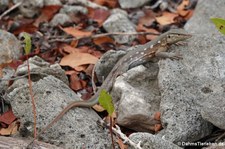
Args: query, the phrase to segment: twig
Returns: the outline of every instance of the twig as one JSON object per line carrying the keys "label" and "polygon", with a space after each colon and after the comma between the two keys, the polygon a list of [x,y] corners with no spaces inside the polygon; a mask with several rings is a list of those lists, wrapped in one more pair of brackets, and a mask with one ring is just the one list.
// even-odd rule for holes
{"label": "twig", "polygon": [[20,2],[16,4],[10,8],[0,15],[0,20],[6,15],[18,7],[23,3],[21,2]]}
{"label": "twig", "polygon": [[[116,128],[112,127],[112,129],[113,133],[117,135],[118,137],[122,139],[124,143],[129,144],[129,145],[134,147],[136,149],[142,149],[142,147],[140,145],[141,141],[137,144],[135,143],[131,140],[124,134],[122,132],[119,126],[118,125],[114,125],[116,126]],[[110,127],[102,120],[98,120],[98,123],[102,126],[108,128]]]}
{"label": "twig", "polygon": [[36,122],[37,124],[36,120],[37,122],[36,118],[36,114],[37,116],[36,111],[36,104],[33,93],[32,88],[32,83],[31,79],[30,68],[28,56],[27,57],[27,61],[28,75],[28,81],[30,94],[32,102],[33,113],[34,119],[34,138],[36,138],[37,133]]}
{"label": "twig", "polygon": [[50,38],[49,43],[56,42],[69,42],[78,40],[86,38],[90,38],[93,39],[106,36],[117,35],[127,35],[125,36],[132,35],[150,35],[148,34],[153,35],[158,35],[160,34],[149,32],[130,32],[126,33],[122,32],[113,32],[111,33],[107,33],[97,34],[89,36],[76,38],[66,38],[68,39],[60,38],[51,39]]}
{"label": "twig", "polygon": [[218,137],[215,141],[216,142],[217,142],[223,138],[224,136],[225,138],[225,131],[223,134]]}

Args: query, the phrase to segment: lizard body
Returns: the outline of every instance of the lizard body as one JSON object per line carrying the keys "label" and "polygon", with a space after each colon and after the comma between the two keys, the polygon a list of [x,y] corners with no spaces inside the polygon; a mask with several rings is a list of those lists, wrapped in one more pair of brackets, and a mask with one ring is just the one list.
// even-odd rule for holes
{"label": "lizard body", "polygon": [[117,76],[118,76],[124,73],[130,68],[144,63],[151,60],[154,57],[177,59],[181,58],[180,54],[174,53],[168,53],[167,51],[170,45],[177,43],[177,42],[185,40],[191,37],[192,36],[184,31],[185,30],[179,29],[173,29],[161,35],[157,38],[156,39],[149,42],[144,45],[134,49],[134,50],[130,51],[117,62],[107,77],[104,81],[102,85],[94,95],[87,101],[75,101],[71,103],[66,107],[38,134],[38,136],[48,129],[56,122],[67,112],[71,109],[75,107],[86,107],[88,108],[93,106],[98,103],[98,97],[102,89],[107,90],[105,91],[110,92]]}

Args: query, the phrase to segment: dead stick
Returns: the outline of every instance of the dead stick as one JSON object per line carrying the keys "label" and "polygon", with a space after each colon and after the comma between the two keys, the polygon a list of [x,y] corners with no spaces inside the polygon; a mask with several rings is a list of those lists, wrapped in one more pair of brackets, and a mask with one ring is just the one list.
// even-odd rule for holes
{"label": "dead stick", "polygon": [[20,2],[16,4],[10,8],[0,15],[0,20],[6,15],[18,7],[23,3],[21,2]]}
{"label": "dead stick", "polygon": [[106,36],[117,35],[149,35],[147,34],[152,35],[158,35],[160,34],[149,32],[130,32],[126,33],[122,32],[114,32],[110,33],[105,33],[99,34],[88,36],[76,38],[72,38],[62,39],[63,38],[57,39],[58,38],[54,39],[50,39],[49,41],[50,43],[53,42],[58,42],[56,41],[61,42],[67,42],[74,41],[86,38],[90,38],[93,39]]}

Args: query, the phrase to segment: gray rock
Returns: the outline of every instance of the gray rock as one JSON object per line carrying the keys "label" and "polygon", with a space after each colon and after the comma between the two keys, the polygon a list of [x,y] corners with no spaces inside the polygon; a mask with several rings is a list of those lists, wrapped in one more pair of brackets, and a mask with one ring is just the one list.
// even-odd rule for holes
{"label": "gray rock", "polygon": [[[39,57],[37,56],[35,56],[29,59],[30,71],[30,72],[32,76],[33,81],[44,77],[43,76],[42,74],[47,74],[44,76],[48,75],[52,75],[64,82],[64,83],[68,85],[69,83],[64,71],[59,64],[55,64],[51,65],[50,64]],[[28,74],[27,63],[27,61],[26,60],[23,64],[18,67],[16,71],[16,75],[19,76],[26,74]],[[36,76],[36,79],[33,78]]]}
{"label": "gray rock", "polygon": [[[127,33],[132,32],[136,32],[134,24],[127,18],[127,15],[123,14],[125,13],[117,10],[117,13],[113,12],[103,24],[104,29],[108,32],[122,32]],[[114,35],[113,37],[117,43],[124,44],[124,43],[128,43],[132,42],[135,38],[135,36],[133,35]]]}
{"label": "gray rock", "polygon": [[59,0],[44,0],[44,4],[45,6],[52,5],[62,5],[61,1]]}
{"label": "gray rock", "polygon": [[103,9],[107,10],[108,8],[97,4],[88,0],[68,0],[68,4],[72,4],[81,5],[89,7],[96,9]]}
{"label": "gray rock", "polygon": [[3,30],[0,30],[0,42],[1,40],[0,45],[0,65],[3,64],[8,63],[15,59],[18,59],[20,55],[21,57],[22,52],[21,50],[22,48],[19,40],[17,40],[17,38],[12,34]]}
{"label": "gray rock", "polygon": [[[215,93],[211,93],[210,97],[206,98],[206,102],[205,100],[203,107],[201,111],[202,118],[210,122],[214,125],[221,129],[225,130],[225,120],[221,117],[224,117],[225,113],[225,99],[220,97],[225,97],[225,94],[221,92],[217,92]],[[209,91],[212,91],[210,88]],[[223,87],[225,90],[224,86]]]}
{"label": "gray rock", "polygon": [[4,77],[0,78],[0,94],[3,95],[7,89],[9,84],[9,81],[8,80],[4,81],[1,81],[1,79],[9,79],[12,75],[13,77],[13,75],[15,72],[15,70],[9,67],[5,68],[4,68],[2,72],[3,72],[3,76]]}
{"label": "gray rock", "polygon": [[[107,132],[98,126],[96,122],[99,118],[99,117],[93,110],[85,108],[75,108],[66,113],[61,119],[43,134],[41,135],[41,139],[46,142],[52,143],[52,144],[66,148],[82,147],[89,148],[110,148],[110,137]],[[55,116],[59,114],[65,106],[73,101],[80,100],[80,98],[65,84],[61,81],[52,76],[47,76],[40,80],[32,83],[32,88],[35,101],[36,99],[37,121],[37,126],[39,131],[52,121]],[[7,94],[7,99],[11,104],[15,115],[20,118],[21,124],[20,134],[28,134],[32,135],[32,129],[28,130],[33,127],[33,116],[30,95],[27,83],[27,81],[23,80],[16,80],[15,82],[21,85],[17,85],[11,92]]]}
{"label": "gray rock", "polygon": [[100,59],[96,64],[95,68],[95,72],[97,77],[100,82],[103,82],[104,80],[112,69],[115,64],[121,57],[125,55],[126,52],[122,51],[117,51],[109,50],[111,51],[107,51]]}
{"label": "gray rock", "polygon": [[223,13],[225,10],[224,4],[225,6],[225,1],[221,0],[209,1],[211,0],[199,0],[195,10],[194,15],[188,22],[185,26],[185,29],[191,32],[192,33],[199,34],[199,33],[203,34],[212,33],[217,33],[219,32],[215,29],[215,25],[211,22],[210,18],[215,17],[224,18],[224,13]]}
{"label": "gray rock", "polygon": [[130,70],[127,73],[123,74],[117,78],[112,91],[113,99],[116,104],[117,114],[117,123],[120,125],[137,131],[154,132],[154,128],[155,124],[160,124],[160,122],[154,119],[154,114],[159,111],[160,97],[160,93],[159,91],[157,77],[158,69],[157,65],[153,64],[147,68],[141,65]]}
{"label": "gray rock", "polygon": [[64,6],[60,9],[60,13],[73,14],[79,14],[79,13],[83,14],[87,14],[88,13],[88,9],[85,7],[81,6],[77,6],[63,5]]}
{"label": "gray rock", "polygon": [[36,15],[39,14],[40,8],[42,8],[44,5],[44,1],[42,0],[24,0],[26,1],[20,0],[13,0],[14,3],[22,2],[22,3],[19,7],[20,12],[24,15],[23,16],[30,18],[32,18]]}
{"label": "gray rock", "polygon": [[142,6],[147,3],[153,1],[151,0],[137,0],[139,1],[135,0],[119,0],[119,3],[121,7],[126,9],[127,8],[137,8]]}
{"label": "gray rock", "polygon": [[[129,136],[129,140],[130,139],[136,143],[140,142],[141,140],[141,147],[144,149],[181,149],[180,147],[168,141],[154,135],[147,133],[133,133]],[[131,146],[130,148],[132,148]]]}
{"label": "gray rock", "polygon": [[56,14],[50,22],[50,23],[52,26],[63,25],[66,23],[72,22],[71,18],[66,14],[62,13],[57,13],[59,14]]}
{"label": "gray rock", "polygon": [[1,0],[0,3],[0,13],[1,13],[8,7],[9,1],[10,0]]}
{"label": "gray rock", "polygon": [[[105,131],[98,127],[96,123],[99,117],[94,111],[90,109],[80,108],[75,108],[74,110],[70,110],[68,113],[64,115],[62,119],[57,122],[53,127],[47,130],[45,134],[41,135],[43,141],[47,142],[64,147],[69,148],[84,146],[88,148],[102,148],[110,146],[108,138],[110,138]],[[52,76],[49,76],[37,82],[34,82],[32,87],[35,100],[36,98],[37,118],[37,126],[39,130],[44,128],[67,104],[75,100],[79,100],[79,97],[75,95],[73,91],[65,84],[61,81]],[[25,124],[29,122],[33,123],[33,117],[31,104],[31,100],[29,94],[28,85],[21,85],[19,89],[18,87],[8,94],[8,98],[10,99],[13,109],[14,114],[18,117],[20,117],[21,123]]]}

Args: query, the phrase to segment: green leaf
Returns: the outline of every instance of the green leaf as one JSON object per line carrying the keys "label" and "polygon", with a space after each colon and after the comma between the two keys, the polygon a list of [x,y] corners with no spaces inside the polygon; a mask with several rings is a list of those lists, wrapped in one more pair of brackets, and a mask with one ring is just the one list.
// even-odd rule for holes
{"label": "green leaf", "polygon": [[112,114],[114,111],[114,105],[113,104],[111,95],[109,94],[104,90],[103,89],[100,93],[99,98],[100,99],[98,99],[101,106],[106,110],[107,110],[107,111],[111,117],[112,115]]}
{"label": "green leaf", "polygon": [[28,55],[31,51],[31,38],[29,34],[27,33],[23,33],[22,36],[24,39],[25,44],[24,51],[25,49],[25,54]]}
{"label": "green leaf", "polygon": [[225,35],[225,20],[221,18],[211,18],[211,20],[215,25],[218,30],[223,34]]}

